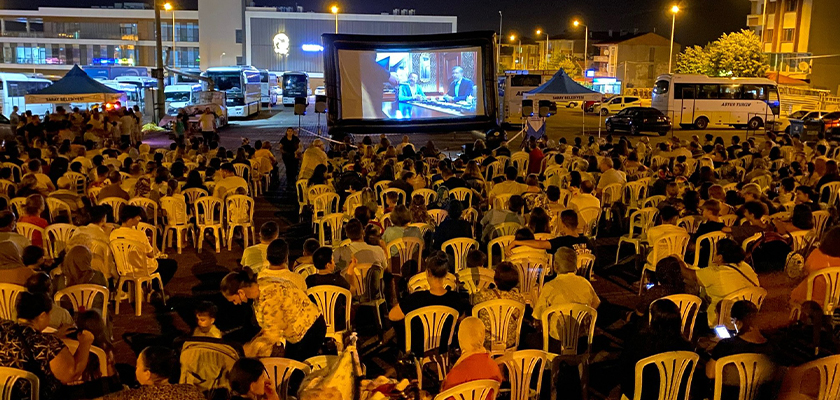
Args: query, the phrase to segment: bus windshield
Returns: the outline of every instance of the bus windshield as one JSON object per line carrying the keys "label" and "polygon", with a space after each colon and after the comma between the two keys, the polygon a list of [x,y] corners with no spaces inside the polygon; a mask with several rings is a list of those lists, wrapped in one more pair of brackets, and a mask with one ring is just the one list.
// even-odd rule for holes
{"label": "bus windshield", "polygon": [[241,84],[241,74],[238,72],[229,72],[225,73],[216,73],[208,74],[208,77],[212,78],[216,90],[228,92],[230,94],[237,94],[241,95],[242,91]]}
{"label": "bus windshield", "polygon": [[302,74],[288,74],[284,76],[284,91],[291,92],[300,93],[304,93],[307,89],[307,76]]}
{"label": "bus windshield", "polygon": [[165,100],[171,102],[186,102],[190,101],[190,97],[191,93],[186,91],[180,91],[176,92],[165,92]]}
{"label": "bus windshield", "polygon": [[263,83],[268,83],[269,81],[269,76],[268,72],[262,71],[264,72],[260,72],[260,81]]}
{"label": "bus windshield", "polygon": [[6,96],[13,97],[21,97],[33,92],[47,87],[52,84],[48,82],[34,82],[12,81],[7,81],[9,93],[6,93]]}

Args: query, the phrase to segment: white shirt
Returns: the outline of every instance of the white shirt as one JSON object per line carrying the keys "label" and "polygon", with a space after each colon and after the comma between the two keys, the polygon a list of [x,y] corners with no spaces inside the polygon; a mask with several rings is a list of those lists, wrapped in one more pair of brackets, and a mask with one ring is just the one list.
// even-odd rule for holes
{"label": "white shirt", "polygon": [[617,170],[613,168],[610,168],[601,175],[598,184],[597,188],[602,189],[611,184],[619,183],[623,184],[626,183],[626,178],[623,172]]}
{"label": "white shirt", "polygon": [[354,255],[358,263],[363,264],[367,263],[376,264],[384,268],[388,266],[386,255],[382,247],[370,245],[364,242],[351,242],[351,243],[340,247],[335,251],[334,255],[337,271],[344,271],[352,260]]}
{"label": "white shirt", "polygon": [[274,270],[269,268],[263,268],[258,274],[258,280],[267,279],[280,279],[290,281],[297,287],[306,293],[307,287],[304,276],[287,269]]}
{"label": "white shirt", "polygon": [[154,249],[149,242],[148,238],[143,231],[136,229],[125,227],[120,227],[111,231],[110,238],[111,241],[118,239],[126,239],[134,241],[142,245],[141,250],[143,252],[142,259],[136,258],[138,254],[132,254],[129,261],[133,267],[134,266],[145,265],[149,271],[153,271],[157,269],[157,260],[154,258],[147,257],[147,254],[152,253]]}
{"label": "white shirt", "polygon": [[211,132],[215,130],[215,116],[211,113],[204,113],[199,117],[199,122],[201,131],[206,132]]}
{"label": "white shirt", "polygon": [[[592,286],[585,278],[572,274],[562,274],[544,285],[533,309],[533,315],[538,319],[547,308],[561,304],[568,303],[582,304],[595,308],[600,304],[600,300]],[[557,330],[556,315],[550,322],[551,327],[550,331],[550,335],[555,338],[559,337]]]}
{"label": "white shirt", "polygon": [[268,244],[261,243],[246,248],[243,253],[240,263],[243,266],[250,267],[254,272],[259,273],[263,268],[268,266],[266,256]]}
{"label": "white shirt", "polygon": [[717,324],[717,305],[723,298],[732,293],[742,289],[755,287],[760,283],[758,277],[753,269],[747,264],[743,262],[735,265],[711,265],[696,271],[698,282],[710,300],[707,311],[709,326],[713,326]]}
{"label": "white shirt", "polygon": [[494,185],[489,197],[494,198],[502,194],[519,195],[521,196],[528,188],[528,186],[519,182],[506,180],[506,181],[499,183]]}
{"label": "white shirt", "polygon": [[242,187],[248,189],[248,184],[244,178],[234,175],[219,180],[216,184],[213,195],[218,198],[223,199],[227,196],[228,192],[232,192],[236,187]]}
{"label": "white shirt", "polygon": [[588,208],[593,207],[600,208],[600,200],[596,197],[591,194],[587,193],[581,193],[581,194],[574,196],[569,200],[568,207],[578,211]]}

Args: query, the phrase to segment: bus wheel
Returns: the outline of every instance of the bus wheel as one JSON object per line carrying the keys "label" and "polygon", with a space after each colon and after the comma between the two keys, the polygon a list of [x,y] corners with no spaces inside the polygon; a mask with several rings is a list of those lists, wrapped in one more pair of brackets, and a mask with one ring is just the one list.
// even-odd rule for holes
{"label": "bus wheel", "polygon": [[749,121],[748,125],[747,125],[750,130],[755,130],[763,126],[763,123],[761,119],[757,117],[755,117]]}
{"label": "bus wheel", "polygon": [[709,122],[707,118],[703,117],[701,117],[696,120],[694,124],[694,128],[699,130],[703,130],[707,128]]}

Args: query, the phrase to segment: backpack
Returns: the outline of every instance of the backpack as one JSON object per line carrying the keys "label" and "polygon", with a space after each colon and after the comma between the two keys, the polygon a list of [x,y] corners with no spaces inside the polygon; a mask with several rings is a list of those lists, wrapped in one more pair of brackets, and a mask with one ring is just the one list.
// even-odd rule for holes
{"label": "backpack", "polygon": [[746,261],[753,266],[756,272],[781,271],[785,269],[787,257],[792,251],[790,238],[775,232],[763,232],[760,238],[751,244],[747,249],[747,254]]}

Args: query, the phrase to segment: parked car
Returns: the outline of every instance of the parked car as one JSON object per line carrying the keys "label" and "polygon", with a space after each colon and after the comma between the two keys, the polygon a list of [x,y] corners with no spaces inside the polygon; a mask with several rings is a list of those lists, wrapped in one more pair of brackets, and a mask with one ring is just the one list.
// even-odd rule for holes
{"label": "parked car", "polygon": [[805,127],[805,121],[814,119],[818,120],[831,111],[819,110],[817,111],[810,111],[805,114],[799,118],[789,118],[789,124],[790,122],[788,133],[792,135],[793,134],[797,134],[802,135]]}
{"label": "parked car", "polygon": [[800,119],[806,115],[810,111],[806,110],[798,110],[786,116],[780,116],[773,121],[771,126],[771,130],[776,133],[790,133],[790,121],[794,119]]}
{"label": "parked car", "polygon": [[666,116],[660,111],[654,108],[648,107],[631,107],[620,110],[617,114],[606,119],[606,128],[608,132],[613,132],[617,130],[629,131],[632,136],[644,131],[657,132],[660,136],[664,136],[671,128],[671,123],[670,118]]}
{"label": "parked car", "polygon": [[632,96],[617,96],[597,105],[593,108],[602,115],[606,115],[615,114],[626,108],[633,107],[641,107],[643,106],[641,98]]}
{"label": "parked car", "polygon": [[326,95],[325,86],[319,86],[315,89],[314,93],[316,96],[319,95]]}
{"label": "parked car", "polygon": [[813,118],[804,120],[804,125],[803,136],[813,137],[821,133],[824,134],[827,139],[833,137],[840,136],[840,111],[836,111],[830,113],[824,114],[819,118]]}

